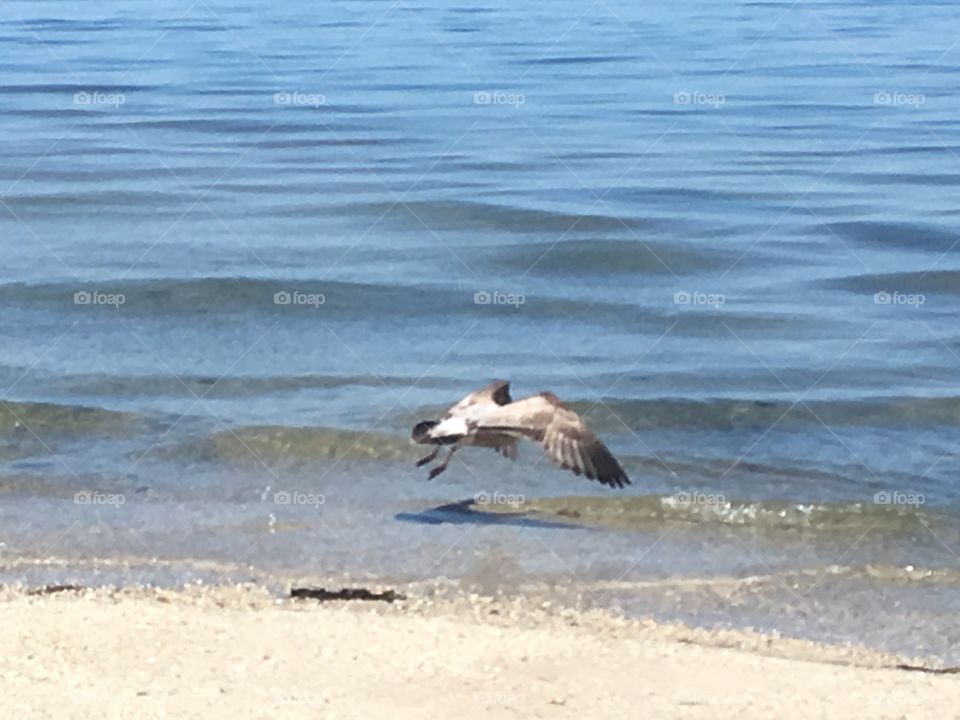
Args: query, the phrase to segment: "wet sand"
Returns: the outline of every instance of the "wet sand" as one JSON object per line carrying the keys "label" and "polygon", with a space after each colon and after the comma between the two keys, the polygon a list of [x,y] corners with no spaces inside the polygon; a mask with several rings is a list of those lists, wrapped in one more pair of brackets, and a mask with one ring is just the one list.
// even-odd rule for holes
{"label": "wet sand", "polygon": [[419,593],[397,603],[297,601],[279,598],[254,585],[166,590],[139,588],[31,595],[23,588],[0,589],[0,606],[5,632],[0,633],[0,717],[65,718],[97,717],[370,718],[685,718],[957,718],[960,677],[895,668],[904,660],[858,648],[829,646],[738,631],[708,631],[623,619],[599,610],[583,612],[529,599],[492,598],[462,593]]}

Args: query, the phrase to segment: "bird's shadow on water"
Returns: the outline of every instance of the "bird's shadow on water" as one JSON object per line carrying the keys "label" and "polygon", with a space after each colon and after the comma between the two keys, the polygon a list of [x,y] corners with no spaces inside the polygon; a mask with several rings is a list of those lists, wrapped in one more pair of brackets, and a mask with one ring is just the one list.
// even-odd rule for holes
{"label": "bird's shadow on water", "polygon": [[465,500],[444,504],[415,513],[396,513],[395,519],[402,522],[433,525],[442,524],[467,524],[511,526],[544,529],[561,529],[588,530],[589,528],[579,525],[568,523],[535,519],[522,512],[509,513],[497,512],[486,512],[475,509],[473,497]]}

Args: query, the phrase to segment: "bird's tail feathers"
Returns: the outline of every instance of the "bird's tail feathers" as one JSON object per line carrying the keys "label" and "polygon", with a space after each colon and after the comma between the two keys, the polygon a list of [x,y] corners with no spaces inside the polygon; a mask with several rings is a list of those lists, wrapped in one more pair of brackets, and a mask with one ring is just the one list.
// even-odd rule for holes
{"label": "bird's tail feathers", "polygon": [[414,426],[411,437],[414,442],[420,444],[454,444],[469,433],[470,429],[466,421],[461,417],[445,418],[441,421],[423,421]]}
{"label": "bird's tail feathers", "polygon": [[429,444],[431,441],[429,436],[430,430],[438,424],[438,421],[421,421],[412,428],[411,439],[414,443],[421,444]]}

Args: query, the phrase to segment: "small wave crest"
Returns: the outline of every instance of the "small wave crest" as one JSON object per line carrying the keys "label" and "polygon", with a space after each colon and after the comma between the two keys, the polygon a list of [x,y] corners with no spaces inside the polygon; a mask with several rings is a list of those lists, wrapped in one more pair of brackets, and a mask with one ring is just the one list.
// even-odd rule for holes
{"label": "small wave crest", "polygon": [[147,430],[151,425],[145,417],[134,413],[114,411],[93,407],[52,403],[0,400],[0,431],[12,434],[20,433],[26,436],[81,436],[128,437]]}
{"label": "small wave crest", "polygon": [[945,519],[939,512],[912,505],[869,502],[833,503],[736,500],[720,493],[700,492],[679,492],[665,496],[649,495],[611,498],[587,496],[525,499],[509,506],[483,505],[484,510],[499,512],[525,512],[548,519],[561,519],[587,525],[632,531],[659,531],[678,524],[709,530],[723,526],[751,528],[765,534],[814,533],[820,536],[856,537],[869,530],[888,535],[907,535],[942,525]]}
{"label": "small wave crest", "polygon": [[255,466],[265,464],[271,467],[286,464],[306,463],[319,460],[336,461],[351,459],[395,460],[410,459],[412,455],[408,442],[404,439],[379,433],[322,428],[261,426],[240,428],[216,433],[209,437],[164,445],[154,451],[158,457],[183,463],[200,462],[225,462]]}

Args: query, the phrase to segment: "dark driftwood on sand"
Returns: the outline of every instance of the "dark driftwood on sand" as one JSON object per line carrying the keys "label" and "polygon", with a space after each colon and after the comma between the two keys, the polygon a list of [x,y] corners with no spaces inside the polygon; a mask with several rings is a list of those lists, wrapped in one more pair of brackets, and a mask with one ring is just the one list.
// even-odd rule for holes
{"label": "dark driftwood on sand", "polygon": [[79,592],[85,589],[81,586],[73,584],[64,584],[62,585],[49,585],[37,588],[34,588],[27,590],[26,594],[33,596],[54,594],[64,592]]}
{"label": "dark driftwood on sand", "polygon": [[405,596],[392,590],[381,592],[374,592],[364,588],[342,588],[338,590],[328,590],[324,588],[291,588],[290,593],[290,599],[313,599],[321,602],[342,600],[381,601],[390,603],[400,600],[404,600]]}

